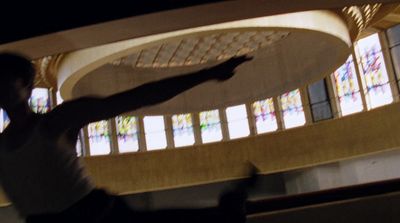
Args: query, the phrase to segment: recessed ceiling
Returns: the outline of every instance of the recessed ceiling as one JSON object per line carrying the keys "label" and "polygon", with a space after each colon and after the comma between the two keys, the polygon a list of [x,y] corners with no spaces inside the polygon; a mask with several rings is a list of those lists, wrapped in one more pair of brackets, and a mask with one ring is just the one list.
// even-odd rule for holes
{"label": "recessed ceiling", "polygon": [[112,62],[113,65],[124,65],[141,68],[153,68],[176,67],[203,64],[213,61],[225,60],[232,57],[244,55],[258,50],[285,38],[289,35],[289,32],[281,31],[238,31],[236,32],[230,32],[215,34],[211,34],[199,37],[195,36],[179,40],[169,42],[143,49],[126,57],[121,58]]}
{"label": "recessed ceiling", "polygon": [[[305,32],[292,32],[285,38],[273,44],[250,53],[254,59],[236,68],[236,75],[230,80],[223,82],[209,81],[184,92],[178,96],[163,103],[133,111],[135,115],[148,115],[177,114],[202,111],[250,102],[274,96],[295,89],[304,84],[317,80],[333,71],[349,54],[347,45],[339,39],[322,33],[309,31]],[[106,96],[153,81],[189,73],[211,66],[219,62],[185,66],[162,68],[144,68],[121,65],[106,64],[87,74],[76,83],[72,92],[73,97],[79,97],[87,95],[99,95]],[[159,89],[161,95],[164,89]]]}
{"label": "recessed ceiling", "polygon": [[[236,76],[225,82],[217,82],[211,81],[195,87],[166,102],[136,110],[135,114],[149,115],[168,114],[177,114],[201,111],[245,103],[281,94],[320,79],[336,69],[348,56],[351,43],[347,26],[343,19],[336,14],[328,11],[310,11],[296,13],[234,21],[206,26],[174,31],[115,43],[74,52],[67,55],[59,66],[58,83],[61,94],[66,100],[87,95],[97,95],[106,96],[132,88],[153,81],[194,72],[214,65],[233,56],[247,54],[254,56],[253,60],[246,63],[235,69]],[[162,94],[164,89],[159,89],[158,93]]]}

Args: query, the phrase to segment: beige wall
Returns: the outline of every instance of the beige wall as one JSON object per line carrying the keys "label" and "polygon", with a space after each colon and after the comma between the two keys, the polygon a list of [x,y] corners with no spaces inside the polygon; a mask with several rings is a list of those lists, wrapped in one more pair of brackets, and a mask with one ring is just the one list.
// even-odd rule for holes
{"label": "beige wall", "polygon": [[400,150],[393,150],[385,152],[380,152],[380,153],[332,163],[286,172],[283,174],[287,194],[295,194],[341,187],[346,186],[380,181],[400,178],[400,172],[398,171],[400,168]]}
{"label": "beige wall", "polygon": [[[85,161],[88,170],[99,187],[104,187],[114,192],[122,194],[156,190],[215,182],[243,177],[246,161],[250,160],[265,173],[270,173],[327,163],[382,151],[392,150],[400,147],[400,103],[395,103],[381,108],[333,120],[326,121],[307,126],[275,133],[218,143],[208,144],[185,148],[139,153],[92,157],[86,157]],[[1,203],[6,203],[3,197]]]}
{"label": "beige wall", "polygon": [[265,135],[218,143],[197,146],[186,149],[175,149],[133,154],[96,157],[89,157],[85,159],[89,170],[99,186],[106,187],[118,193],[128,193],[155,190],[214,182],[243,177],[243,172],[245,168],[245,161],[250,160],[261,169],[262,173],[271,173],[336,161],[381,151],[400,148],[400,139],[399,135],[400,129],[400,102],[370,111],[334,120],[318,123],[308,126]]}

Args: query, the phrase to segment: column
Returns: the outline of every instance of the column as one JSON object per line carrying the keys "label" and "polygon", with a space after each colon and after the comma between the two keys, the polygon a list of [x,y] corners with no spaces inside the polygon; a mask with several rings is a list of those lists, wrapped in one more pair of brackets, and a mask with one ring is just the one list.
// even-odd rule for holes
{"label": "column", "polygon": [[191,114],[192,116],[193,132],[195,140],[195,144],[193,145],[198,145],[202,144],[201,131],[200,126],[200,122],[199,113],[196,112]]}
{"label": "column", "polygon": [[86,126],[80,131],[82,131],[83,139],[82,137],[83,146],[82,144],[83,148],[83,155],[86,156],[90,156],[90,144],[89,140],[88,127]]}
{"label": "column", "polygon": [[308,125],[313,123],[313,119],[312,116],[311,111],[308,94],[307,87],[301,87],[300,89],[299,87],[302,103],[303,109],[306,121],[305,125]]}
{"label": "column", "polygon": [[279,96],[277,97],[273,97],[274,111],[275,109],[276,119],[277,119],[278,131],[284,129],[284,121],[283,119],[281,106],[279,100]]}
{"label": "column", "polygon": [[147,149],[145,134],[145,130],[144,126],[143,117],[137,117],[138,125],[138,138],[139,148],[139,152],[142,152],[147,150],[146,147]]}
{"label": "column", "polygon": [[230,139],[229,136],[229,131],[227,118],[225,108],[220,108],[222,109],[218,109],[220,118],[221,127],[222,137],[223,137],[222,141],[226,141]]}
{"label": "column", "polygon": [[110,131],[110,136],[111,150],[111,154],[118,154],[119,152],[117,132],[117,130],[115,118],[111,118],[113,119],[108,120]]}
{"label": "column", "polygon": [[257,131],[255,122],[255,118],[253,113],[252,102],[250,102],[245,104],[246,108],[248,123],[249,124],[250,136],[254,136],[257,135]]}
{"label": "column", "polygon": [[341,116],[340,111],[340,105],[337,97],[337,93],[336,86],[332,77],[332,75],[329,75],[326,79],[325,77],[325,81],[327,88],[328,95],[332,111],[333,116],[334,120],[335,118],[339,118]]}
{"label": "column", "polygon": [[174,140],[173,130],[172,121],[172,115],[164,115],[165,134],[166,136],[167,145],[167,149],[169,148],[173,148],[175,147]]}

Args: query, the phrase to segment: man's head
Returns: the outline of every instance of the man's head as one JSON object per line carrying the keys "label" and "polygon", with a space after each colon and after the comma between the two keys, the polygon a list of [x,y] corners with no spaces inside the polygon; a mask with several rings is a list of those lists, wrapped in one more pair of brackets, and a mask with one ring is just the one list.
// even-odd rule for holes
{"label": "man's head", "polygon": [[28,100],[32,90],[35,74],[35,69],[32,63],[26,58],[17,54],[11,53],[0,53],[0,107],[4,107],[11,106],[19,102]]}

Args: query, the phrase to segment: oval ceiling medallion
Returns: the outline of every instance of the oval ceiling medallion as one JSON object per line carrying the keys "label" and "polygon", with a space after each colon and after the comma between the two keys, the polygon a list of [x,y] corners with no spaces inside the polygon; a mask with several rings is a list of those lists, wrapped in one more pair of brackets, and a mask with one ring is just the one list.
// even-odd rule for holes
{"label": "oval ceiling medallion", "polygon": [[225,60],[232,57],[244,55],[258,50],[272,44],[285,38],[289,35],[289,32],[283,31],[234,31],[236,32],[215,33],[207,35],[197,36],[193,36],[179,40],[174,40],[144,49],[125,57],[119,59],[112,62],[113,65],[126,65],[141,68],[158,68],[177,67],[204,64],[213,61]]}

